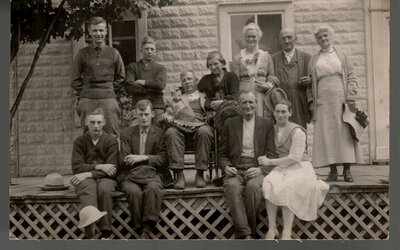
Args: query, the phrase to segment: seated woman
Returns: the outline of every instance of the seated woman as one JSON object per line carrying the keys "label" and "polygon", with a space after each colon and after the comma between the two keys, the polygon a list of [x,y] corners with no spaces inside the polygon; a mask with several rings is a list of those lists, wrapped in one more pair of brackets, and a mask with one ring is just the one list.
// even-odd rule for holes
{"label": "seated woman", "polygon": [[291,115],[291,103],[286,100],[282,100],[275,105],[274,116],[276,120],[275,131],[275,143],[276,151],[279,156],[277,159],[268,159],[266,156],[258,157],[259,164],[263,166],[277,166],[264,178],[262,188],[264,197],[266,201],[266,206],[268,217],[269,229],[266,235],[265,239],[274,239],[277,234],[276,219],[278,205],[282,207],[283,222],[284,224],[282,235],[282,239],[291,239],[291,231],[295,214],[299,219],[309,221],[317,219],[317,208],[322,205],[324,199],[329,189],[329,185],[322,181],[317,179],[311,162],[306,160],[306,132],[302,127],[294,123],[287,121]]}

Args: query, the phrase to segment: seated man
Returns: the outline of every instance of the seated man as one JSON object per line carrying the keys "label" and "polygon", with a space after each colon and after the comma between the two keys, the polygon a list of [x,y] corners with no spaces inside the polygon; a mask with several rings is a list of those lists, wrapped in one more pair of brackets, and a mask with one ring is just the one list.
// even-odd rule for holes
{"label": "seated man", "polygon": [[[101,107],[89,112],[85,120],[85,124],[88,128],[88,132],[74,140],[72,155],[72,171],[74,175],[71,179],[71,184],[75,186],[75,190],[79,197],[82,208],[90,205],[95,207],[102,211],[106,211],[108,214],[100,219],[100,226],[102,237],[108,238],[111,232],[112,207],[113,209],[112,194],[116,188],[117,184],[113,177],[116,172],[116,166],[118,162],[118,142],[114,137],[104,131],[103,128],[106,122]],[[85,228],[85,238],[89,239],[94,237],[94,223]]]}
{"label": "seated man", "polygon": [[197,78],[192,70],[182,72],[180,76],[182,83],[182,95],[179,94],[174,96],[172,106],[175,119],[180,119],[183,123],[187,122],[200,124],[193,131],[189,131],[181,129],[177,126],[169,126],[166,131],[167,150],[169,163],[169,168],[173,170],[177,175],[177,179],[175,185],[175,189],[184,189],[186,184],[183,171],[184,167],[185,135],[189,135],[194,139],[195,161],[195,167],[197,171],[195,179],[195,183],[196,187],[204,187],[206,184],[203,172],[209,168],[210,149],[212,144],[213,134],[213,129],[205,123],[205,118],[206,112],[204,108],[205,96],[197,91]]}
{"label": "seated man", "polygon": [[139,125],[126,128],[121,131],[121,143],[120,162],[121,166],[118,169],[117,179],[121,186],[122,190],[127,196],[131,218],[133,224],[134,230],[142,230],[140,239],[149,239],[149,234],[158,222],[160,212],[163,200],[163,182],[173,180],[167,167],[167,159],[165,149],[165,142],[163,138],[164,133],[162,129],[150,124],[155,114],[150,100],[145,99],[137,102],[136,109]]}
{"label": "seated man", "polygon": [[254,92],[241,90],[239,93],[239,105],[243,114],[226,120],[222,131],[218,149],[218,162],[225,174],[223,181],[224,192],[226,197],[227,202],[231,210],[231,214],[235,230],[235,237],[238,239],[252,239],[251,234],[256,234],[256,220],[257,214],[262,203],[262,182],[264,177],[268,172],[267,167],[260,167],[257,158],[265,155],[269,158],[275,158],[274,134],[274,130],[272,121],[255,115],[256,105],[256,98]]}

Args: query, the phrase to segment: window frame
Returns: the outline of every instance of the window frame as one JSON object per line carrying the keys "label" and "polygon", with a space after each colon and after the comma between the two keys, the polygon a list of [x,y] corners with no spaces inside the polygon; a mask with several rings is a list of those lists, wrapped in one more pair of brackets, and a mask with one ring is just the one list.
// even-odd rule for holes
{"label": "window frame", "polygon": [[256,14],[282,14],[282,27],[294,29],[294,13],[292,0],[268,0],[263,2],[229,3],[222,3],[218,4],[219,42],[220,46],[220,50],[223,55],[228,63],[232,61],[234,55],[231,54],[232,49],[231,32],[231,15]]}

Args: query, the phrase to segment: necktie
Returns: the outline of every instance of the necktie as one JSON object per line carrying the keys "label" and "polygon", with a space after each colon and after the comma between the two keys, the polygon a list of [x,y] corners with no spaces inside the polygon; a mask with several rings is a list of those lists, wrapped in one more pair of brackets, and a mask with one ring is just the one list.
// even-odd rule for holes
{"label": "necktie", "polygon": [[140,133],[140,155],[144,155],[145,151],[145,145],[147,137],[147,132],[146,130],[142,130]]}

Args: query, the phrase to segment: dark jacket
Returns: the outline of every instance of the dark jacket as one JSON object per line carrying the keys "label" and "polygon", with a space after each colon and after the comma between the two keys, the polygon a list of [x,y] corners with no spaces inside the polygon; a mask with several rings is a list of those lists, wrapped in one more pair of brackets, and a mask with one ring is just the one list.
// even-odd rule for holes
{"label": "dark jacket", "polygon": [[144,154],[148,156],[148,161],[139,163],[132,166],[128,166],[124,163],[124,159],[126,156],[131,154],[136,155],[140,155],[140,137],[139,133],[140,131],[139,126],[129,127],[122,130],[120,137],[121,142],[120,157],[120,165],[118,169],[117,178],[119,182],[123,181],[129,173],[130,169],[134,168],[139,165],[148,165],[153,167],[157,169],[157,174],[162,178],[164,185],[168,184],[172,182],[172,178],[170,173],[168,169],[168,164],[166,150],[166,144],[164,138],[164,131],[161,129],[151,124],[148,131],[145,147],[145,152]]}
{"label": "dark jacket", "polygon": [[[218,163],[223,172],[226,166],[231,166],[236,167],[239,161],[242,152],[243,140],[243,130],[243,116],[241,115],[228,119],[225,121],[220,140],[218,150]],[[256,159],[260,156],[266,156],[269,158],[276,158],[274,139],[274,131],[273,122],[269,119],[256,116],[255,119],[254,144],[255,157]]]}

